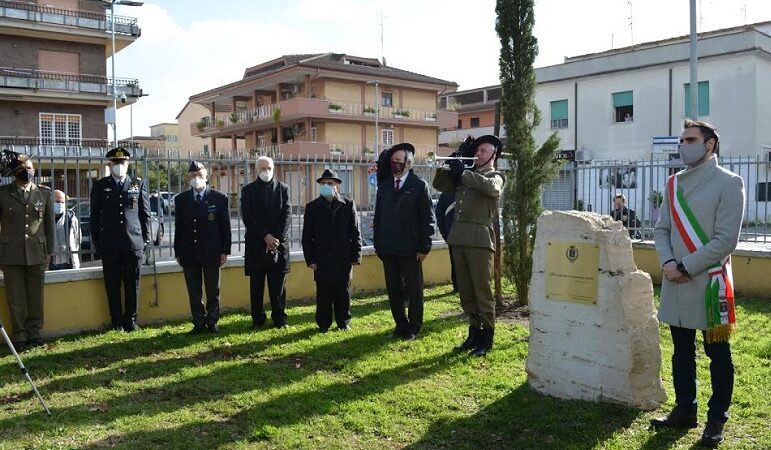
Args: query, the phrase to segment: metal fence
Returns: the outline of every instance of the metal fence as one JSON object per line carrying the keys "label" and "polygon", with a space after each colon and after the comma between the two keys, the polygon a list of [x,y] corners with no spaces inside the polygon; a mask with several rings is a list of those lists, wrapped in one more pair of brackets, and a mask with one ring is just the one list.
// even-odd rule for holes
{"label": "metal fence", "polygon": [[[632,162],[604,161],[593,161],[589,163],[568,163],[563,166],[557,179],[545,188],[543,196],[544,208],[558,210],[573,209],[591,211],[609,215],[613,208],[613,197],[618,194],[625,195],[627,207],[634,211],[641,224],[631,231],[634,239],[653,239],[652,230],[659,216],[659,208],[668,176],[683,168],[677,161],[652,159]],[[746,201],[740,241],[762,243],[771,242],[769,234],[771,188],[769,184],[771,165],[767,160],[757,156],[720,157],[720,166],[740,175],[744,179]]]}
{"label": "metal fence", "polygon": [[[240,152],[225,156],[213,157],[207,154],[166,150],[160,151],[133,149],[129,175],[143,177],[150,194],[151,226],[154,240],[158,230],[162,230],[163,237],[153,251],[151,256],[159,260],[174,260],[173,242],[175,231],[174,196],[190,188],[186,179],[190,160],[194,159],[206,165],[210,175],[210,185],[230,198],[232,254],[243,255],[245,230],[240,209],[240,193],[242,187],[256,179],[256,166],[258,155],[247,152]],[[274,157],[276,179],[289,185],[291,213],[291,226],[288,232],[290,251],[301,251],[301,229],[305,204],[319,196],[317,180],[326,168],[335,169],[342,180],[341,192],[356,202],[360,217],[360,228],[364,245],[372,245],[372,223],[376,191],[374,183],[374,162],[367,156],[278,156]],[[68,197],[68,207],[78,220],[82,236],[82,243],[79,252],[83,266],[100,265],[92,245],[89,225],[90,207],[90,193],[93,182],[109,173],[104,157],[105,149],[82,149],[76,155],[38,146],[31,158],[36,169],[36,182],[65,192]],[[416,174],[431,184],[433,169],[417,162],[413,167]],[[5,177],[0,184],[5,184],[14,181]],[[20,152],[24,149],[5,146]],[[435,201],[439,194],[431,192]]]}

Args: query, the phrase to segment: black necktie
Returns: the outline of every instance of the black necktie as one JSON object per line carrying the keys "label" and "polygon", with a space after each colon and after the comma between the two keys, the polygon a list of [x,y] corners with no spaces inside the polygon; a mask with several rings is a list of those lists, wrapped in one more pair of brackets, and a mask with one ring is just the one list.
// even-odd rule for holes
{"label": "black necktie", "polygon": [[201,196],[199,192],[197,195],[196,193],[195,200],[196,206],[200,206],[201,200]]}

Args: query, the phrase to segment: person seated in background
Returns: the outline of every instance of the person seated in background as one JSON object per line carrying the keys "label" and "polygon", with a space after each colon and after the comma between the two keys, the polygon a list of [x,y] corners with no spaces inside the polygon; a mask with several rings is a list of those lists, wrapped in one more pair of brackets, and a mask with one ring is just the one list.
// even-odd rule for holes
{"label": "person seated in background", "polygon": [[613,199],[614,203],[614,208],[611,212],[611,216],[614,220],[622,222],[629,231],[630,238],[638,237],[641,225],[640,221],[636,218],[636,214],[634,210],[630,209],[626,206],[626,197],[622,194],[616,194]]}

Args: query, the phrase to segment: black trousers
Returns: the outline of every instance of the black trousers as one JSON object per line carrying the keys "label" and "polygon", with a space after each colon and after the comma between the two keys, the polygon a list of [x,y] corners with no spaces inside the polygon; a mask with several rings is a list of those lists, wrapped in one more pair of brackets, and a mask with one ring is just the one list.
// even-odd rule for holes
{"label": "black trousers", "polygon": [[[197,264],[183,266],[183,271],[188,292],[191,312],[194,326],[199,327],[216,324],[220,315],[219,298],[220,300],[220,269],[218,266],[210,267],[206,267]],[[206,305],[202,300],[202,284],[205,284],[206,298]]]}
{"label": "black trousers", "polygon": [[[423,282],[422,263],[416,260],[415,256],[402,256],[382,255],[381,259],[384,267],[384,273],[391,311],[396,325],[396,332],[400,334],[412,333],[417,335],[422,326],[423,318]],[[408,314],[405,314],[405,301],[407,301]],[[406,298],[404,298],[406,289]]]}
{"label": "black trousers", "polygon": [[[137,299],[139,295],[140,261],[142,255],[131,251],[124,252],[111,252],[102,254],[103,273],[111,320],[114,327],[123,326],[127,331],[133,329],[137,314]],[[125,304],[123,308],[121,302],[121,283],[123,287]]]}
{"label": "black trousers", "polygon": [[265,280],[267,277],[268,290],[271,309],[271,318],[276,326],[285,325],[287,321],[287,316],[285,312],[286,302],[285,282],[286,278],[286,272],[279,270],[260,271],[255,275],[250,276],[250,289],[251,311],[253,324],[262,326],[266,320],[266,315],[263,301]]}
{"label": "black trousers", "polygon": [[315,316],[317,325],[322,329],[327,329],[332,325],[333,316],[336,323],[339,328],[343,328],[349,324],[351,319],[350,308],[350,281],[318,281],[317,279],[316,284],[317,295],[316,300],[316,312]]}
{"label": "black trousers", "polygon": [[[725,424],[728,419],[728,409],[731,402],[734,380],[734,368],[729,343],[707,343],[704,330],[703,332],[705,353],[710,359],[710,374],[712,390],[712,395],[708,403],[707,417]],[[674,353],[672,358],[673,380],[676,398],[676,405],[696,411],[696,377],[695,330],[670,326],[674,347]]]}

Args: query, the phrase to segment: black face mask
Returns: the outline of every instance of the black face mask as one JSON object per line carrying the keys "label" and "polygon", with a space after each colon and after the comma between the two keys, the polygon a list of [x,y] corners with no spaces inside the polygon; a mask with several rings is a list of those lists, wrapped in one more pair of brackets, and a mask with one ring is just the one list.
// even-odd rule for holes
{"label": "black face mask", "polygon": [[34,169],[26,169],[15,174],[16,179],[26,184],[27,183],[31,181],[34,176]]}
{"label": "black face mask", "polygon": [[406,165],[406,163],[400,162],[394,162],[393,160],[390,164],[392,174],[395,175],[400,174],[404,169]]}

